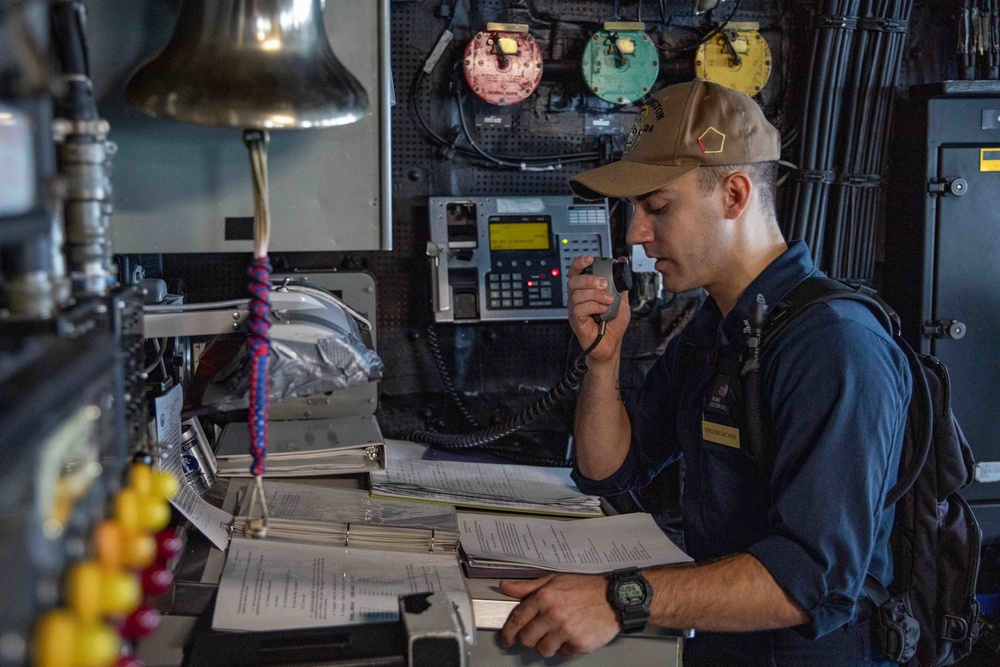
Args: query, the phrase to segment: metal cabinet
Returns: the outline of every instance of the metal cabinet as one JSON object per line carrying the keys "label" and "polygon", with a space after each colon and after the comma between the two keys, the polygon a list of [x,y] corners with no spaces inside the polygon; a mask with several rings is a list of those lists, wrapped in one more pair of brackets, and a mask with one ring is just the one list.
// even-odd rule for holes
{"label": "metal cabinet", "polygon": [[886,230],[886,261],[883,293],[904,319],[904,334],[917,349],[933,354],[946,364],[951,374],[953,408],[978,461],[977,481],[963,493],[972,503],[987,535],[1000,536],[1000,410],[995,406],[1000,396],[1000,98],[943,96],[900,102],[892,142]]}

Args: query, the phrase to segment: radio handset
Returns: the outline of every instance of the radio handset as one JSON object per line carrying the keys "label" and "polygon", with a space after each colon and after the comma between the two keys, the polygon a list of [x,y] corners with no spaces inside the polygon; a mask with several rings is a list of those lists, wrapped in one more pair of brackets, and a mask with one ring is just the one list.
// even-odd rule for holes
{"label": "radio handset", "polygon": [[621,303],[621,296],[624,291],[632,289],[633,277],[629,264],[612,258],[595,258],[593,263],[584,269],[582,273],[596,275],[603,278],[607,281],[606,293],[615,298],[604,313],[592,315],[598,323],[612,321],[617,317]]}

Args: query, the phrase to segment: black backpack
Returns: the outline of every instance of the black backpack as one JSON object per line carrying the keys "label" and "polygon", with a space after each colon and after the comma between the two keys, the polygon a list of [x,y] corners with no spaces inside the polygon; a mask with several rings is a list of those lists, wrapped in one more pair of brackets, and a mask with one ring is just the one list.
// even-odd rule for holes
{"label": "black backpack", "polygon": [[768,424],[760,419],[747,419],[747,415],[762,415],[761,353],[779,337],[796,315],[812,305],[835,299],[850,299],[868,306],[906,356],[914,379],[897,482],[885,498],[885,507],[895,505],[895,519],[890,538],[895,575],[888,589],[869,572],[863,589],[879,611],[872,619],[878,644],[890,660],[913,667],[933,667],[953,664],[970,653],[980,629],[980,610],[975,595],[980,555],[980,529],[966,500],[957,491],[972,482],[974,461],[969,446],[951,410],[950,382],[945,366],[933,356],[916,353],[901,336],[898,316],[873,290],[816,275],[801,282],[771,309],[759,300],[754,309],[748,346],[737,362],[741,382],[734,382],[731,409],[746,439],[743,447],[765,479],[770,477],[776,451]]}

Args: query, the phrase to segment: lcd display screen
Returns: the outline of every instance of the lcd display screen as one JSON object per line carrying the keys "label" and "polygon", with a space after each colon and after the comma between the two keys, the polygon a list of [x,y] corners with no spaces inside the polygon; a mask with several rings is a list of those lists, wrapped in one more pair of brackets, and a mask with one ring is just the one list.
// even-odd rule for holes
{"label": "lcd display screen", "polygon": [[538,219],[514,222],[496,222],[490,221],[489,227],[490,233],[490,251],[499,251],[550,250],[550,244],[549,221],[543,217]]}

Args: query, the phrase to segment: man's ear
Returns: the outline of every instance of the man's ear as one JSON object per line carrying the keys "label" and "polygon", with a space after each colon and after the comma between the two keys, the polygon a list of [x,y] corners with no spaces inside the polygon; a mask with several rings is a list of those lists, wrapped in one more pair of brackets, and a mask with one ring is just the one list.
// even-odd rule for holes
{"label": "man's ear", "polygon": [[754,190],[754,186],[749,176],[744,171],[735,171],[724,178],[721,184],[723,211],[726,219],[735,219],[741,216],[748,207]]}

